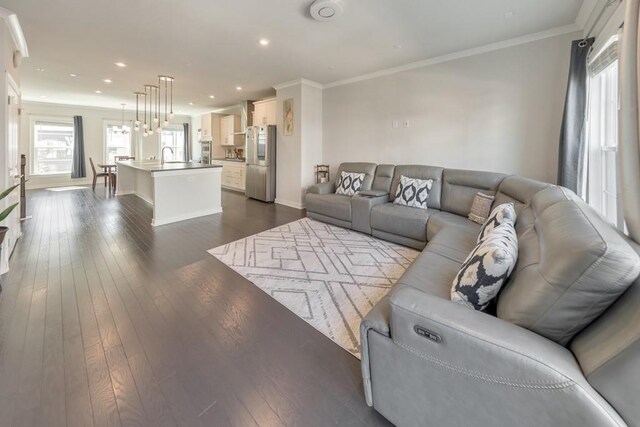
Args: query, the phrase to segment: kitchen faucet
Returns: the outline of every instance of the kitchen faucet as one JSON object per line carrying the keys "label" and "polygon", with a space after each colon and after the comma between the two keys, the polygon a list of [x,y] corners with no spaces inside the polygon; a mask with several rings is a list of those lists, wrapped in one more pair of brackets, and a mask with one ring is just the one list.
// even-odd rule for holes
{"label": "kitchen faucet", "polygon": [[166,146],[162,148],[161,155],[161,165],[164,165],[165,162],[164,157],[165,149],[169,149],[173,155],[174,151],[173,150],[170,146]]}

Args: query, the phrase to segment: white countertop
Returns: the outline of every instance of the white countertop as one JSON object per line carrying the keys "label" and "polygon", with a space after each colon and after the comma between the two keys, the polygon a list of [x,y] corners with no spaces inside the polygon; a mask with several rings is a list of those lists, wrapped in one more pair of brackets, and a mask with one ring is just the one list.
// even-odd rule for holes
{"label": "white countertop", "polygon": [[175,163],[171,162],[166,162],[163,166],[160,160],[128,160],[126,161],[120,161],[116,163],[119,165],[126,166],[140,170],[151,172],[173,171],[188,170],[212,168],[218,168],[223,167],[220,165],[195,163],[189,162],[179,162]]}

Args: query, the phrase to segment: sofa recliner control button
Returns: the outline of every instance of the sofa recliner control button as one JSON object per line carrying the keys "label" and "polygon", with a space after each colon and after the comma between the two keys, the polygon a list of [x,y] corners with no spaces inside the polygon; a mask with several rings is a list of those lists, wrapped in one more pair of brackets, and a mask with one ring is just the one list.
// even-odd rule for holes
{"label": "sofa recliner control button", "polygon": [[441,342],[442,339],[440,335],[426,329],[417,325],[414,326],[414,331],[419,335],[422,337],[430,340],[437,343]]}

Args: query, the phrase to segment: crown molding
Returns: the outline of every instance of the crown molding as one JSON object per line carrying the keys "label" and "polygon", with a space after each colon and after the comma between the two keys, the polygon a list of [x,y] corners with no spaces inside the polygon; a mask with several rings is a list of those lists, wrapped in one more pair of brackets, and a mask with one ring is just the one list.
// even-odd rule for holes
{"label": "crown molding", "polygon": [[324,89],[325,86],[319,83],[303,78],[294,80],[275,85],[272,87],[276,90],[280,90],[289,87],[297,85],[304,85],[314,87],[320,89]]}
{"label": "crown molding", "polygon": [[16,14],[10,10],[2,7],[0,7],[0,18],[4,19],[9,29],[16,50],[20,52],[20,55],[24,58],[29,57],[29,53],[27,44],[26,39],[22,30],[20,23]]}
{"label": "crown molding", "polygon": [[494,51],[524,44],[544,39],[559,36],[581,30],[574,24],[570,24],[564,26],[558,27],[548,30],[482,46],[419,61],[366,74],[329,83],[324,85],[325,89],[349,84],[370,79],[389,75],[418,68],[451,61]]}

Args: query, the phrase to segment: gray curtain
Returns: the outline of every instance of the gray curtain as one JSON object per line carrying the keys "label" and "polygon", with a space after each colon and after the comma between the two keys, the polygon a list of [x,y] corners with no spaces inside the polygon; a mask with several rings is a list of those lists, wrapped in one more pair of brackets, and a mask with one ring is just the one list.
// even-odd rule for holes
{"label": "gray curtain", "polygon": [[640,47],[640,3],[636,0],[627,2],[620,53],[619,74],[620,97],[618,158],[620,163],[618,178],[620,182],[621,196],[625,222],[630,236],[635,241],[640,243],[640,118],[639,111],[640,87],[639,83],[640,77],[640,56],[638,51]]}
{"label": "gray curtain", "polygon": [[585,163],[585,127],[587,107],[587,58],[594,40],[590,38],[585,41],[577,40],[572,42],[569,76],[567,87],[559,147],[557,184],[566,187],[580,195],[583,191],[583,182]]}
{"label": "gray curtain", "polygon": [[183,123],[184,131],[184,161],[190,161],[192,156],[191,153],[190,137],[189,132],[189,124],[187,123]]}
{"label": "gray curtain", "polygon": [[72,163],[71,178],[82,178],[86,177],[85,158],[84,142],[83,125],[82,116],[74,116],[74,139]]}

